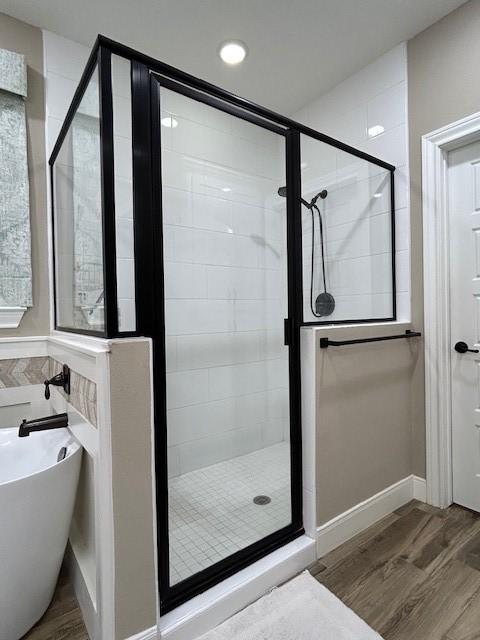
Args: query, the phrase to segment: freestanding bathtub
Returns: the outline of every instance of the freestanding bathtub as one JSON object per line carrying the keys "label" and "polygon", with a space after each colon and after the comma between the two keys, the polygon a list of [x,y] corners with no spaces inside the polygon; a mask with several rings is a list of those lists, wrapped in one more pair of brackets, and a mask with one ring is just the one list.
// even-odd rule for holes
{"label": "freestanding bathtub", "polygon": [[[41,617],[51,601],[61,565],[68,537],[80,467],[82,448],[67,429],[58,429],[34,433],[24,438],[18,438],[18,428],[0,428],[0,640],[19,640]],[[57,461],[59,454],[65,458]]]}

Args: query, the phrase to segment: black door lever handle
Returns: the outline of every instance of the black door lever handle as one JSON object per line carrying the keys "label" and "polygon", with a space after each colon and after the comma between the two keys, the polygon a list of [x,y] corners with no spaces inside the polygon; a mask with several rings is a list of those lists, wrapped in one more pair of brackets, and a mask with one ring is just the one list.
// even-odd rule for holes
{"label": "black door lever handle", "polygon": [[466,343],[462,341],[460,341],[455,344],[454,348],[457,352],[462,354],[468,352],[475,353],[479,353],[479,349],[470,349]]}

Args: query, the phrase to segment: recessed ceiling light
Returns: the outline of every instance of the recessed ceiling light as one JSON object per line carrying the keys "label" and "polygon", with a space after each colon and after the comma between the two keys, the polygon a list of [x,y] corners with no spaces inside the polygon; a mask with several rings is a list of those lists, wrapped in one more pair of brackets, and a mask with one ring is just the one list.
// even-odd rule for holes
{"label": "recessed ceiling light", "polygon": [[223,187],[221,190],[226,193],[229,192],[231,192],[231,188],[229,187]]}
{"label": "recessed ceiling light", "polygon": [[376,192],[373,197],[376,198],[381,198],[383,194],[380,192]]}
{"label": "recessed ceiling light", "polygon": [[375,137],[381,134],[385,131],[384,127],[381,125],[375,125],[369,128],[368,129],[368,136],[371,137]]}
{"label": "recessed ceiling light", "polygon": [[233,41],[228,41],[221,44],[218,51],[220,57],[226,64],[231,65],[236,65],[243,61],[247,54],[247,49],[245,44],[241,41],[231,40]]}
{"label": "recessed ceiling light", "polygon": [[175,118],[168,116],[161,119],[161,125],[168,128],[175,128],[178,126],[178,122]]}

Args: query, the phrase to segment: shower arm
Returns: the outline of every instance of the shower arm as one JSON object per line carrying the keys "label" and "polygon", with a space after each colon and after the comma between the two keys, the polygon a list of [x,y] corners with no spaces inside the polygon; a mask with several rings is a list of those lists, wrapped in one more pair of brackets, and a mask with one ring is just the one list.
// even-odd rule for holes
{"label": "shower arm", "polygon": [[312,210],[312,202],[309,203],[301,197],[300,200],[303,205],[309,210]]}

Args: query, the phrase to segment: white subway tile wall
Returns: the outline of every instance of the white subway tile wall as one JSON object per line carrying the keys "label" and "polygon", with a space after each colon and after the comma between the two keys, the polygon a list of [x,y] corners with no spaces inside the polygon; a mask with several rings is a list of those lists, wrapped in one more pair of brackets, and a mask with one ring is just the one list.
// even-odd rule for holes
{"label": "white subway tile wall", "polygon": [[[327,285],[335,296],[337,306],[331,320],[375,317],[386,317],[391,309],[391,288],[389,281],[389,222],[387,214],[390,194],[387,174],[382,169],[314,141],[302,137],[302,189],[306,200],[322,187],[330,190],[327,199],[319,202],[326,221]],[[410,218],[409,211],[406,46],[401,44],[296,113],[294,119],[395,165],[397,296],[397,316],[399,320],[410,320]],[[304,210],[304,311],[306,320],[314,320],[309,308],[311,222],[309,213]],[[321,263],[315,264],[317,291],[321,290]],[[376,131],[383,131],[372,137]]]}
{"label": "white subway tile wall", "polygon": [[[283,343],[283,319],[287,316],[286,231],[285,202],[276,192],[285,182],[284,138],[169,90],[163,90],[161,101],[162,169],[165,272],[169,473],[171,478],[287,440],[289,418],[287,350]],[[284,519],[288,524],[290,513]]]}

